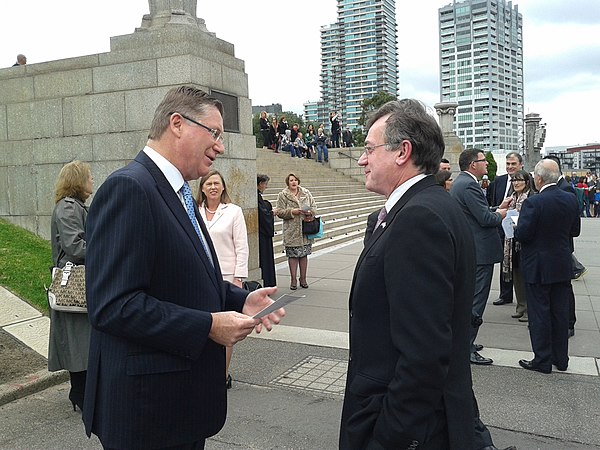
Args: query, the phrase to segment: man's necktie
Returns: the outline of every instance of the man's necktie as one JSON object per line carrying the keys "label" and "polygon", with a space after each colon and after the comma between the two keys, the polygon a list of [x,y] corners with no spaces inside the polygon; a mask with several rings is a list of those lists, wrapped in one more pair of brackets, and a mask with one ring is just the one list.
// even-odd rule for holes
{"label": "man's necktie", "polygon": [[376,229],[380,226],[385,219],[387,215],[387,212],[384,206],[379,213],[375,228]]}
{"label": "man's necktie", "polygon": [[198,222],[195,215],[194,208],[194,202],[189,184],[185,181],[180,191],[182,193],[184,201],[187,214],[200,240],[206,254],[210,262],[214,268],[214,263],[210,251],[203,235],[201,232]]}
{"label": "man's necktie", "polygon": [[512,184],[512,180],[510,177],[508,178],[509,188],[507,192],[507,197],[513,196],[512,195],[514,191],[513,182]]}

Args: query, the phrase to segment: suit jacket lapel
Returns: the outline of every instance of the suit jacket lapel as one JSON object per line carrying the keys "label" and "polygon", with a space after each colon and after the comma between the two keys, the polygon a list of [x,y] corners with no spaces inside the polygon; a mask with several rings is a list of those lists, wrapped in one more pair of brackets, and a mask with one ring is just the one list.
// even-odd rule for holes
{"label": "suit jacket lapel", "polygon": [[381,226],[374,230],[372,235],[362,251],[357,263],[357,267],[360,265],[365,256],[371,248],[387,230],[391,226],[394,219],[399,212],[412,197],[424,189],[435,185],[435,180],[433,176],[428,176],[411,186],[408,190],[398,201],[388,213],[384,222],[386,227]]}
{"label": "suit jacket lapel", "polygon": [[199,213],[196,205],[194,205],[195,214],[201,229],[205,237],[213,258],[215,265],[214,269],[203,248],[199,238],[178,196],[162,172],[150,158],[142,151],[136,156],[135,160],[144,166],[150,173],[153,177],[156,183],[157,189],[165,202],[167,206],[185,231],[193,246],[198,254],[217,290],[221,292],[219,280],[221,274],[216,254],[209,237],[210,236]]}

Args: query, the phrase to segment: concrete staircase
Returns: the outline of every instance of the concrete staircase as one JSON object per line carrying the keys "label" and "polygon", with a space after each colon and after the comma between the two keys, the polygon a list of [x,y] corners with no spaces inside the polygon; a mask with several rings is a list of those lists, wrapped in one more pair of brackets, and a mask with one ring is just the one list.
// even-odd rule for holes
{"label": "concrete staircase", "polygon": [[[274,154],[271,150],[257,149],[257,171],[268,175],[271,179],[269,186],[263,197],[275,206],[279,192],[285,187],[285,178],[290,173],[294,173],[300,178],[302,186],[309,189],[314,198],[318,208],[318,214],[324,222],[324,237],[313,242],[313,251],[319,250],[348,241],[363,237],[367,218],[372,211],[382,208],[385,201],[384,197],[370,192],[365,189],[363,181],[359,181],[348,175],[336,171],[325,165],[307,159],[291,158],[288,153]],[[282,220],[276,217],[275,222],[274,251],[276,264],[286,260],[282,239]],[[333,164],[332,158],[336,158],[333,151],[330,155],[330,163]]]}

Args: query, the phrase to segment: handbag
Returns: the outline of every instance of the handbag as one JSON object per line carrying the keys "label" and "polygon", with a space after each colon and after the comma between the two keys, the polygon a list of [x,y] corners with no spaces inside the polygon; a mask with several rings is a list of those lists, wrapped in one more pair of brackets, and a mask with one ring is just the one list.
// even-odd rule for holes
{"label": "handbag", "polygon": [[320,220],[320,217],[318,221],[319,223],[319,229],[316,233],[312,234],[307,234],[306,236],[309,240],[313,240],[318,238],[322,238],[323,236],[323,220]]}
{"label": "handbag", "polygon": [[317,233],[318,233],[320,227],[321,219],[320,217],[315,217],[314,220],[310,221],[303,221],[302,224],[302,233],[305,235],[311,235]]}
{"label": "handbag", "polygon": [[251,292],[258,289],[262,288],[262,286],[260,282],[256,281],[250,281],[246,280],[242,282],[242,288],[246,290]]}
{"label": "handbag", "polygon": [[71,262],[67,262],[63,268],[52,267],[52,281],[47,291],[48,299],[50,308],[57,311],[77,313],[87,313],[87,305],[85,287],[85,265],[75,265]]}

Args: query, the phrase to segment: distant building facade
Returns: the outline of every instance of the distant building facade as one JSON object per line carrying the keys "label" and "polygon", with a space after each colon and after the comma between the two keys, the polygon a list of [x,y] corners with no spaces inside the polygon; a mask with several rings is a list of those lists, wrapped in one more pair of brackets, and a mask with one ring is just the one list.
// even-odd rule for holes
{"label": "distant building facade", "polygon": [[329,116],[330,108],[325,102],[321,101],[315,102],[308,102],[304,103],[304,116],[303,118],[306,125],[312,123],[315,127],[322,122],[327,128],[329,121]]}
{"label": "distant building facade", "polygon": [[466,147],[477,147],[486,151],[503,152],[515,151],[523,152],[523,113],[524,109],[522,19],[517,6],[506,0],[467,0],[447,5],[439,9],[439,37],[441,101],[459,103],[455,123],[455,131]]}
{"label": "distant building facade", "polygon": [[[398,88],[397,51],[397,35],[395,13],[395,0],[337,0],[338,19],[336,23],[321,27],[321,101],[326,107],[327,115],[317,117],[328,121],[329,111],[338,111],[341,115],[342,126],[352,129],[359,127],[358,122],[361,116],[363,100],[372,97],[381,90],[396,96]],[[306,109],[314,109],[314,104],[319,102],[306,102],[305,107],[305,117],[311,113]]]}
{"label": "distant building facade", "polygon": [[265,106],[266,105],[260,105],[252,106],[252,114],[253,116],[258,113],[265,111],[269,114],[272,115],[279,115],[283,112],[282,109],[282,105],[278,103],[277,104],[273,104]]}
{"label": "distant building facade", "polygon": [[589,171],[598,174],[600,170],[600,143],[594,143],[581,146],[575,146],[567,148],[567,154],[572,155],[573,166],[572,169],[578,171]]}

